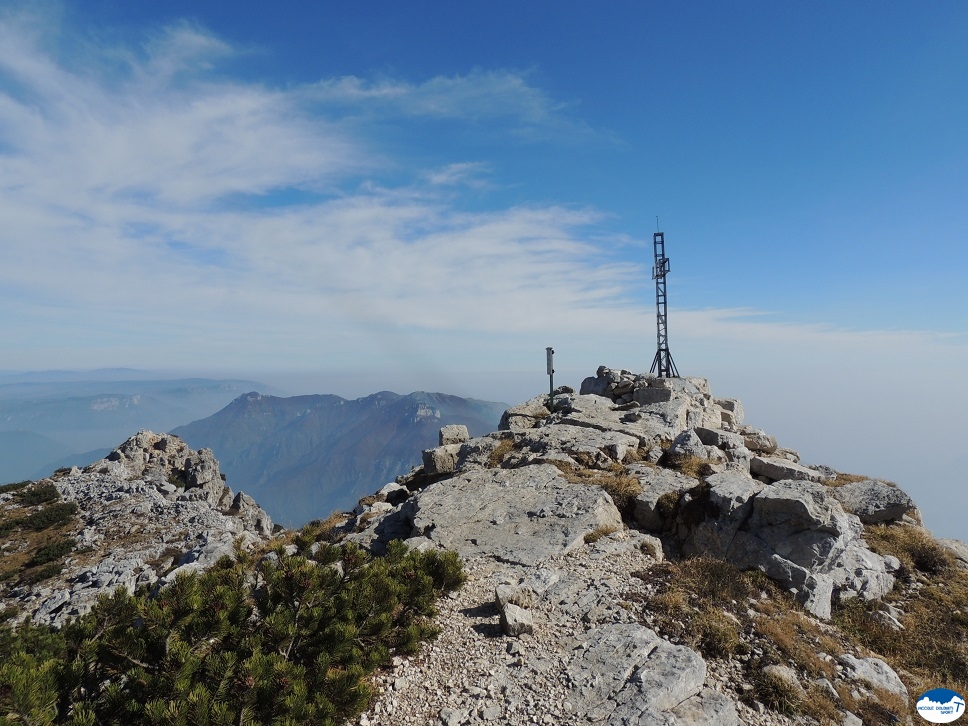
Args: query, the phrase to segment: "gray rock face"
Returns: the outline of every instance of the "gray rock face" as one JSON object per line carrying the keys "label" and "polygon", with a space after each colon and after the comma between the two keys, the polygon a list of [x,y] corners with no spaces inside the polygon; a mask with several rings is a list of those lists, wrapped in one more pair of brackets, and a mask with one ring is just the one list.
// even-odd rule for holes
{"label": "gray rock face", "polygon": [[593,629],[588,633],[568,668],[571,691],[570,699],[589,720],[609,724],[638,724],[642,718],[655,717],[678,706],[688,699],[699,694],[705,681],[706,664],[698,654],[687,648],[671,644],[646,627],[634,623]]}
{"label": "gray rock face", "polygon": [[414,498],[413,530],[415,535],[423,535],[444,548],[456,551],[465,557],[486,555],[503,561],[532,565],[548,557],[572,550],[584,543],[584,535],[601,526],[621,527],[621,516],[608,495],[599,488],[567,482],[554,466],[536,465],[513,470],[484,470],[467,472],[429,487]]}
{"label": "gray rock face", "polygon": [[713,401],[722,411],[722,422],[727,425],[736,426],[743,424],[745,413],[742,403],[738,399],[724,398],[717,398]]}
{"label": "gray rock face", "polygon": [[743,444],[751,451],[761,454],[770,455],[777,451],[778,446],[775,437],[758,430],[748,430],[742,434]]}
{"label": "gray rock face", "polygon": [[639,445],[639,438],[617,431],[604,431],[588,427],[565,424],[559,424],[552,426],[544,426],[524,431],[516,441],[523,454],[520,458],[520,463],[538,462],[549,459],[570,461],[583,467],[606,468],[611,464],[623,462],[629,452],[634,451]]}
{"label": "gray rock face", "polygon": [[753,498],[766,487],[762,483],[754,480],[747,474],[740,472],[729,471],[708,476],[705,481],[709,488],[707,496],[709,505],[717,515],[704,520],[691,530],[683,545],[684,554],[698,556],[703,554],[721,557],[727,556],[736,534],[749,518],[753,508]]}
{"label": "gray rock face", "polygon": [[514,637],[524,634],[529,634],[533,632],[533,619],[529,611],[511,602],[505,604],[500,609],[500,620],[502,628],[505,634]]}
{"label": "gray rock face", "polygon": [[679,494],[698,485],[698,480],[668,469],[643,466],[631,466],[630,470],[637,478],[643,490],[636,498],[634,506],[634,516],[637,523],[651,531],[661,531],[666,523],[663,514],[657,508],[659,499],[674,492]]}
{"label": "gray rock face", "polygon": [[433,475],[450,473],[455,471],[457,467],[458,455],[461,449],[461,444],[457,443],[443,445],[422,452],[423,465],[426,472]]}
{"label": "gray rock face", "polygon": [[840,662],[847,670],[850,678],[877,688],[881,688],[897,694],[907,701],[908,691],[895,671],[886,663],[882,660],[877,658],[857,658],[849,654],[845,654],[839,657]]}
{"label": "gray rock face", "polygon": [[[141,431],[101,460],[81,470],[76,468],[58,475],[52,480],[63,500],[76,503],[79,509],[79,531],[73,533],[80,547],[92,548],[82,560],[68,559],[61,575],[24,590],[16,601],[36,623],[62,626],[68,619],[89,612],[99,597],[121,587],[132,593],[137,587],[170,582],[179,571],[189,571],[213,565],[222,555],[232,555],[236,539],[246,547],[265,540],[273,532],[270,517],[247,495],[240,493],[234,497],[221,478],[217,462],[210,450],[193,451],[177,437]],[[53,588],[54,595],[42,597],[37,595],[44,588]]]}
{"label": "gray rock face", "polygon": [[768,456],[754,456],[750,463],[750,472],[756,475],[760,475],[774,481],[785,480],[799,480],[813,482],[819,482],[824,478],[820,472],[783,458]]}
{"label": "gray rock face", "polygon": [[963,569],[968,569],[968,544],[956,539],[946,538],[938,541],[955,559],[957,566]]}
{"label": "gray rock face", "polygon": [[733,539],[728,555],[729,559],[741,567],[756,567],[795,590],[804,604],[809,604],[814,614],[829,618],[829,601],[825,602],[817,595],[826,591],[825,577],[830,578],[842,598],[859,595],[867,599],[883,597],[893,587],[894,579],[888,572],[884,559],[869,550],[861,538],[861,523],[855,516],[846,514],[824,486],[809,482],[786,480],[767,487],[753,498],[750,517]]}
{"label": "gray rock face", "polygon": [[694,430],[690,429],[679,434],[674,440],[669,450],[670,456],[689,456],[705,460],[708,456],[705,445],[697,433]]}
{"label": "gray rock face", "polygon": [[522,404],[508,408],[502,416],[499,426],[499,430],[504,431],[508,430],[513,431],[524,430],[533,427],[550,414],[548,395],[533,398]]}
{"label": "gray rock face", "polygon": [[902,520],[904,514],[915,507],[913,500],[899,488],[876,480],[865,480],[834,488],[830,490],[846,511],[856,514],[865,524],[870,524]]}
{"label": "gray rock face", "polygon": [[439,432],[439,445],[444,446],[450,444],[460,444],[469,440],[470,435],[466,425],[453,424],[442,427]]}

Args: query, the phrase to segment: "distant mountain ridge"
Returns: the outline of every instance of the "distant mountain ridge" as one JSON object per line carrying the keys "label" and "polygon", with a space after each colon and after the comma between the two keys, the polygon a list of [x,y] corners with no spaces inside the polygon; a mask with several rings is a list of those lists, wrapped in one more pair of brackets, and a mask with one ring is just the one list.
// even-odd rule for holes
{"label": "distant mountain ridge", "polygon": [[219,410],[242,392],[264,386],[260,383],[246,380],[218,380],[199,378],[166,379],[136,378],[138,371],[110,370],[81,373],[59,371],[0,375],[0,483],[28,478],[42,478],[62,466],[85,465],[102,456],[135,431],[142,429],[167,430]]}
{"label": "distant mountain ridge", "polygon": [[335,395],[306,395],[283,398],[252,392],[240,396],[213,416],[170,430],[191,446],[212,449],[232,487],[244,490],[256,498],[277,522],[294,527],[315,518],[324,518],[337,509],[351,509],[359,498],[421,463],[419,451],[437,446],[439,428],[449,424],[465,424],[473,436],[494,430],[508,404],[471,399],[440,393],[416,392],[405,395],[384,391],[350,401]]}

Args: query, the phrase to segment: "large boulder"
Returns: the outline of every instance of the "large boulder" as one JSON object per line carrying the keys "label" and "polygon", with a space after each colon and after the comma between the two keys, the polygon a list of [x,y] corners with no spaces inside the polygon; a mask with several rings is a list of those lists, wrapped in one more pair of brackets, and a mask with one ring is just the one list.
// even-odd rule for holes
{"label": "large boulder", "polygon": [[433,485],[411,498],[413,535],[427,537],[440,547],[456,551],[463,557],[484,556],[507,562],[532,565],[552,556],[565,553],[584,544],[584,536],[600,527],[622,527],[621,516],[610,497],[599,487],[569,482],[555,466],[545,464],[522,467],[518,469],[487,469],[462,472],[447,480]]}
{"label": "large boulder", "polygon": [[629,453],[636,450],[640,443],[638,438],[619,431],[607,430],[567,424],[552,425],[523,431],[517,438],[517,446],[526,460],[562,459],[562,453],[573,461],[586,467],[605,468],[611,464],[623,462]]}
{"label": "large boulder", "polygon": [[724,558],[728,555],[733,539],[751,514],[753,498],[767,486],[753,479],[746,473],[737,471],[727,471],[713,474],[705,478],[705,486],[701,490],[704,506],[709,508],[713,516],[704,519],[690,531],[683,545],[683,553],[690,556],[705,555],[718,558]]}
{"label": "large boulder", "polygon": [[806,467],[783,458],[767,456],[753,456],[750,462],[750,472],[774,481],[787,480],[799,480],[813,482],[821,482],[824,477],[819,471]]}
{"label": "large boulder", "polygon": [[841,487],[832,488],[833,494],[846,511],[856,514],[865,525],[900,520],[906,512],[915,507],[913,500],[901,489],[881,481],[870,479],[847,484]]}
{"label": "large boulder", "polygon": [[698,480],[668,469],[641,464],[629,466],[630,473],[637,478],[642,488],[642,492],[635,499],[633,516],[639,525],[649,530],[656,531],[663,530],[665,523],[664,514],[659,508],[659,499],[669,495],[679,495],[699,484]]}
{"label": "large boulder", "polygon": [[500,431],[517,431],[534,427],[551,413],[548,406],[550,398],[546,395],[535,397],[523,403],[505,410],[498,427]]}
{"label": "large boulder", "polygon": [[693,457],[705,460],[708,457],[705,445],[697,433],[693,429],[689,429],[679,434],[674,440],[669,449],[669,455],[673,457]]}
{"label": "large boulder", "polygon": [[646,627],[635,624],[620,624],[595,628],[587,633],[568,666],[569,681],[571,685],[570,699],[578,712],[587,714],[587,720],[609,724],[639,724],[644,719],[658,717],[662,712],[671,710],[701,692],[706,677],[706,664],[696,652],[688,648],[671,644]]}
{"label": "large boulder", "polygon": [[883,558],[869,550],[861,537],[862,525],[856,516],[845,513],[839,503],[823,485],[799,480],[785,480],[766,487],[753,498],[749,518],[734,536],[728,555],[731,561],[743,568],[758,568],[796,592],[802,603],[818,616],[829,617],[830,603],[817,593],[826,593],[830,584],[840,597],[860,596],[869,599],[882,597],[893,587],[894,581]]}

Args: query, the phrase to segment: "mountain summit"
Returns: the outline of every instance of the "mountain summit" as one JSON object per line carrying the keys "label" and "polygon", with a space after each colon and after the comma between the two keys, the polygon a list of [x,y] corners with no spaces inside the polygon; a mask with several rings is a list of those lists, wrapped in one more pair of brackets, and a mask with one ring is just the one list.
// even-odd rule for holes
{"label": "mountain summit", "polygon": [[499,431],[475,439],[452,429],[441,430],[440,446],[424,451],[422,467],[360,502],[352,519],[331,521],[335,536],[380,551],[397,538],[414,548],[455,550],[463,557],[470,578],[462,591],[443,606],[440,637],[420,657],[401,662],[382,678],[383,694],[359,724],[637,724],[658,726],[911,723],[917,694],[941,686],[965,693],[968,669],[968,547],[957,541],[936,542],[923,527],[913,500],[896,485],[801,462],[798,453],[746,422],[740,400],[715,398],[702,378],[658,378],[602,367],[575,392],[565,388],[506,410]]}

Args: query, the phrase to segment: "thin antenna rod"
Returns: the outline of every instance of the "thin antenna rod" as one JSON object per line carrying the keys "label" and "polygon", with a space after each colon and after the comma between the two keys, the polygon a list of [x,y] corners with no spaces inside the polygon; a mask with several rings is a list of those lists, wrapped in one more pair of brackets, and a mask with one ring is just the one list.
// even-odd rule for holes
{"label": "thin antenna rod", "polygon": [[665,256],[664,241],[664,236],[662,232],[655,232],[654,237],[654,257],[653,278],[656,282],[657,334],[657,351],[650,372],[661,378],[680,377],[669,350],[668,339],[667,304],[666,276],[670,270],[669,259]]}

